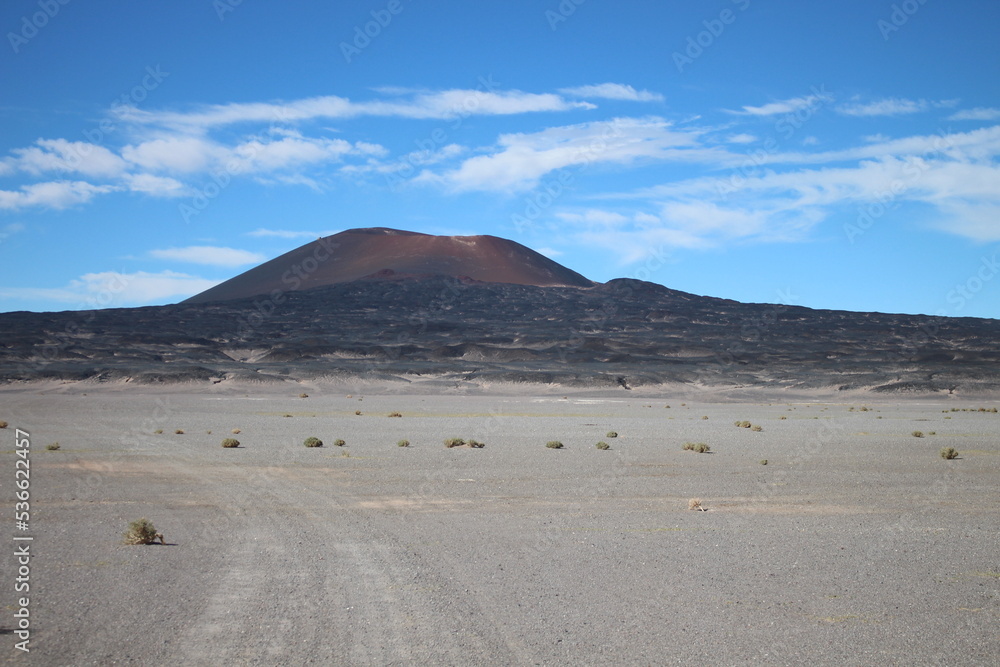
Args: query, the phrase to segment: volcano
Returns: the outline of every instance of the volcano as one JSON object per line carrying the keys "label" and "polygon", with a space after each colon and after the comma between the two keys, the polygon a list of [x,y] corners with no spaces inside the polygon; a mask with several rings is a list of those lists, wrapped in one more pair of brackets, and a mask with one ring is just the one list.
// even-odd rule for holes
{"label": "volcano", "polygon": [[593,287],[594,282],[529,248],[513,241],[489,235],[471,236],[439,236],[386,228],[365,228],[349,230],[311,242],[243,273],[186,300],[188,304],[224,301],[346,283],[365,278],[445,276],[482,282],[547,287]]}

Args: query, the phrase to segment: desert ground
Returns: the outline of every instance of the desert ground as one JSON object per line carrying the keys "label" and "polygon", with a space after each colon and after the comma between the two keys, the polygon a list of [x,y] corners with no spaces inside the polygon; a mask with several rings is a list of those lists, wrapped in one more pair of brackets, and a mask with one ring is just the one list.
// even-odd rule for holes
{"label": "desert ground", "polygon": [[[8,555],[14,543],[15,428],[31,433],[30,654],[15,649],[17,560],[2,558],[4,619],[0,620],[4,664],[69,665],[660,665],[996,665],[1000,649],[1000,414],[985,412],[1000,401],[943,397],[727,396],[679,392],[576,391],[516,385],[477,393],[400,393],[379,385],[323,386],[178,385],[170,387],[36,383],[0,388],[2,490],[8,514]],[[128,546],[121,539],[129,521],[147,516],[164,535],[168,545]],[[475,438],[484,448],[444,448],[448,437]],[[710,453],[683,450],[686,442],[709,444]],[[309,435],[323,439],[322,449],[302,446]],[[941,448],[956,447],[960,458],[943,460]],[[241,441],[235,450],[219,446],[229,436]],[[704,511],[688,509],[691,498],[700,498]],[[734,426],[745,419],[762,430]]]}

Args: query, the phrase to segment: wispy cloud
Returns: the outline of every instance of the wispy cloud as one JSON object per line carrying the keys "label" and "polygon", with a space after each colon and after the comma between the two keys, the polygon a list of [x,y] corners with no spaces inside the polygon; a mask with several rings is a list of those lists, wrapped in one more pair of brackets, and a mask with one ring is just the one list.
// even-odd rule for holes
{"label": "wispy cloud", "polygon": [[226,247],[204,246],[191,246],[180,248],[157,249],[150,251],[149,256],[158,259],[224,267],[236,267],[263,262],[267,258],[259,253]]}
{"label": "wispy cloud", "polygon": [[864,103],[857,102],[841,105],[836,109],[839,113],[850,116],[863,117],[904,115],[922,112],[935,108],[952,108],[958,104],[959,100],[940,100],[936,101],[924,99],[915,100],[903,98],[886,98]]}
{"label": "wispy cloud", "polygon": [[1000,108],[994,108],[978,107],[971,109],[958,111],[950,116],[948,120],[962,121],[960,120],[981,121],[989,121],[1000,120]]}
{"label": "wispy cloud", "polygon": [[588,85],[570,88],[560,88],[558,92],[571,97],[590,98],[598,98],[629,101],[647,102],[664,101],[663,95],[645,90],[636,90],[633,86],[617,83],[605,83],[601,84]]}
{"label": "wispy cloud", "polygon": [[755,116],[768,116],[791,113],[816,106],[821,104],[830,102],[833,98],[821,88],[810,95],[797,97],[770,103],[760,106],[743,106],[741,110],[726,110],[729,114]]}
{"label": "wispy cloud", "polygon": [[108,185],[95,185],[82,181],[53,181],[26,185],[15,191],[7,190],[0,190],[0,210],[15,210],[31,207],[37,207],[55,209],[63,209],[90,201],[96,195],[119,190],[120,188]]}
{"label": "wispy cloud", "polygon": [[549,112],[595,108],[591,103],[569,101],[558,95],[549,93],[531,93],[515,90],[497,92],[472,89],[452,89],[441,91],[411,93],[405,99],[387,98],[356,102],[345,97],[331,96],[314,97],[286,102],[238,103],[207,106],[186,112],[141,110],[134,107],[120,107],[117,112],[120,120],[139,125],[149,125],[174,128],[189,132],[203,132],[212,128],[241,123],[290,124],[322,119],[342,119],[372,116],[446,120],[472,115],[507,115],[538,112]]}

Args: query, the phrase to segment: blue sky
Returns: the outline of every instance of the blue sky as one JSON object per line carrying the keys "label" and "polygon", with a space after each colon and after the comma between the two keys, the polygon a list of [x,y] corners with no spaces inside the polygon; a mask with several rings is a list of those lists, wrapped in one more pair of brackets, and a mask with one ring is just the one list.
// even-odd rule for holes
{"label": "blue sky", "polygon": [[807,3],[789,0],[434,2],[411,0],[264,3],[259,0],[191,0],[175,3],[56,0],[8,0],[0,9],[0,124],[0,311],[77,309],[173,303],[308,241],[352,227],[385,226],[437,234],[495,234],[530,246],[597,281],[633,276],[694,293],[754,302],[793,303],[808,307],[1000,318],[1000,50],[996,38],[1000,5],[993,0]]}

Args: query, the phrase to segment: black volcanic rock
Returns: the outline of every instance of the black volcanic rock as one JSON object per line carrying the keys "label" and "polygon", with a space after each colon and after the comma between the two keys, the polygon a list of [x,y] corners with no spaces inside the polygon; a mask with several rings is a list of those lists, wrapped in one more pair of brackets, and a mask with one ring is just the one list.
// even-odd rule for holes
{"label": "black volcanic rock", "polygon": [[644,386],[681,384],[709,388],[860,389],[889,393],[937,392],[996,393],[1000,388],[1000,321],[970,318],[943,318],[817,310],[791,306],[750,304],[689,294],[642,281],[617,280],[587,288],[486,283],[437,276],[399,280],[364,280],[284,293],[277,299],[257,297],[206,303],[83,312],[0,314],[0,377],[8,381],[50,379],[161,383],[187,380],[203,382],[365,378],[427,383],[431,386],[528,382],[625,390]]}
{"label": "black volcanic rock", "polygon": [[441,275],[485,282],[543,286],[564,286],[591,287],[594,283],[577,273],[516,242],[492,236],[439,236],[382,228],[350,230],[313,241],[190,298],[184,303],[200,303],[236,299],[319,287],[362,279],[398,279]]}

